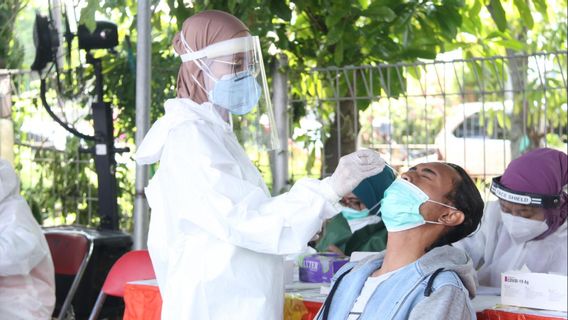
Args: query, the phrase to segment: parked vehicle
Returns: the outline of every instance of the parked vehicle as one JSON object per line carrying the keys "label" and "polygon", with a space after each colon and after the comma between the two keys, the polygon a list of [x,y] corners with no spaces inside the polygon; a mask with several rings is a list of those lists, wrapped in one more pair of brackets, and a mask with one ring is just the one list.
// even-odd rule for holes
{"label": "parked vehicle", "polygon": [[511,101],[504,102],[477,102],[461,104],[449,109],[444,126],[435,139],[435,144],[438,149],[440,160],[454,163],[460,165],[472,176],[477,177],[496,176],[502,173],[511,159],[510,148],[510,142],[507,132],[498,120],[499,113],[504,116],[512,106]]}

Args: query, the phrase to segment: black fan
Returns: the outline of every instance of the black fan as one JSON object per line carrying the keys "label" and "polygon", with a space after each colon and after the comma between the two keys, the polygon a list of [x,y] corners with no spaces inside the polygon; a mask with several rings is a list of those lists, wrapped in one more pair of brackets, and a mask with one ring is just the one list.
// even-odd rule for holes
{"label": "black fan", "polygon": [[[59,44],[57,31],[51,22],[48,18],[37,13],[33,31],[34,44],[36,48],[36,55],[33,63],[31,69],[41,73],[49,62],[56,62],[56,55]],[[106,21],[97,21],[95,29],[92,33],[85,25],[79,25],[77,34],[72,34],[69,30],[68,23],[66,23],[67,29],[65,36],[68,46],[68,50],[70,50],[70,44],[74,36],[78,36],[79,48],[88,51],[94,49],[112,49],[118,45],[118,33],[116,24]]]}
{"label": "black fan", "polygon": [[91,33],[85,25],[79,25],[77,35],[79,39],[79,48],[84,50],[99,49],[112,49],[118,45],[118,35],[117,26],[110,22],[102,21],[98,21],[97,20],[95,30]]}
{"label": "black fan", "polygon": [[[104,101],[102,65],[100,60],[92,55],[91,50],[100,49],[112,50],[118,43],[118,35],[117,26],[110,22],[97,21],[95,29],[91,32],[87,27],[80,25],[75,35],[70,30],[67,15],[65,20],[66,30],[64,35],[67,45],[62,51],[67,51],[61,54],[66,56],[68,68],[64,78],[61,74],[65,66],[58,65],[59,33],[50,19],[37,13],[34,27],[34,43],[36,47],[36,56],[31,68],[41,74],[40,95],[41,101],[49,115],[61,126],[74,135],[93,144],[88,150],[94,157],[98,181],[100,228],[105,229],[118,230],[117,184],[115,174],[116,161],[114,157],[117,152],[128,151],[128,148],[120,149],[114,147],[112,111],[109,103]],[[83,87],[86,81],[82,76],[82,66],[78,67],[78,71],[71,69],[71,52],[72,42],[76,36],[78,40],[78,49],[86,51],[86,63],[93,66],[96,99],[91,106],[95,136],[83,134],[61,119],[53,112],[46,99],[47,83],[48,79],[55,79],[58,97],[64,99],[70,96],[66,93],[74,91],[84,93]],[[47,77],[51,70],[50,64],[55,67],[55,78]],[[61,76],[66,81],[60,81]]]}
{"label": "black fan", "polygon": [[36,55],[33,63],[31,67],[32,70],[40,72],[44,69],[49,62],[54,62],[56,59],[56,55],[59,44],[57,30],[54,29],[47,17],[42,16],[37,12],[33,30],[33,34],[34,44],[36,48]]}

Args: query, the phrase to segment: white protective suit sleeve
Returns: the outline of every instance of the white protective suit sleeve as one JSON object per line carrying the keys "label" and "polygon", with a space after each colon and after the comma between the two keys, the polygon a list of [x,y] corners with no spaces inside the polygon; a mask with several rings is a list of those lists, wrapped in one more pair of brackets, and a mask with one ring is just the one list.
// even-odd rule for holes
{"label": "white protective suit sleeve", "polygon": [[549,273],[559,274],[564,275],[568,275],[568,253],[565,245],[563,246],[561,245],[557,251],[557,254],[550,256],[550,260],[547,264]]}
{"label": "white protective suit sleeve", "polygon": [[5,198],[0,206],[0,276],[11,276],[15,275],[28,274],[34,267],[38,265],[47,254],[42,247],[38,244],[37,235],[33,228],[37,228],[37,226],[30,225],[24,218],[24,210],[29,210],[25,203],[18,201],[11,201]]}
{"label": "white protective suit sleeve", "polygon": [[214,237],[254,251],[273,254],[289,254],[302,251],[312,237],[320,228],[323,221],[340,211],[334,204],[339,198],[327,183],[312,179],[302,179],[295,184],[289,192],[273,198],[257,185],[245,180],[238,162],[225,146],[219,135],[214,134],[213,129],[205,122],[191,121],[178,126],[171,131],[164,147],[160,163],[160,186],[164,199],[163,205],[168,215],[180,224],[176,227],[180,232],[191,233],[196,226]]}

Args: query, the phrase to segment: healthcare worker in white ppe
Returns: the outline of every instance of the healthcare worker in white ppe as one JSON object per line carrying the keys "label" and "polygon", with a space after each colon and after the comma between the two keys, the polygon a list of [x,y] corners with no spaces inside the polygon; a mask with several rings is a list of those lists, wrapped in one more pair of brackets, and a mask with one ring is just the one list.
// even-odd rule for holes
{"label": "healthcare worker in white ppe", "polygon": [[11,320],[50,319],[55,303],[55,291],[54,268],[47,242],[27,203],[19,193],[19,181],[11,165],[7,161],[0,159],[0,320]]}
{"label": "healthcare worker in white ppe", "polygon": [[568,182],[568,156],[560,151],[547,148],[541,148],[529,152],[512,161],[508,166],[502,176],[493,179],[491,191],[499,200],[487,202],[480,230],[471,237],[458,242],[453,245],[465,249],[471,257],[478,272],[479,285],[489,287],[501,287],[501,272],[521,269],[525,265],[533,272],[567,274],[568,254],[567,222],[568,208],[568,194],[563,190]]}
{"label": "healthcare worker in white ppe", "polygon": [[249,133],[262,135],[263,143],[275,142],[274,126],[258,38],[250,35],[247,27],[232,15],[218,11],[205,11],[188,18],[172,43],[182,62],[178,75],[177,98],[165,102],[165,115],[154,124],[137,151],[136,159],[139,164],[161,163],[146,189],[146,195],[152,211],[149,232],[148,247],[163,300],[162,319],[281,319],[283,311],[283,255],[301,252],[325,220],[340,212],[339,199],[353,189],[365,178],[381,172],[385,163],[374,151],[364,150],[342,157],[334,174],[325,180],[303,179],[295,184],[289,192],[272,198],[262,178],[237,140],[230,123],[231,115],[246,115],[240,125],[257,116],[260,129],[251,124]]}

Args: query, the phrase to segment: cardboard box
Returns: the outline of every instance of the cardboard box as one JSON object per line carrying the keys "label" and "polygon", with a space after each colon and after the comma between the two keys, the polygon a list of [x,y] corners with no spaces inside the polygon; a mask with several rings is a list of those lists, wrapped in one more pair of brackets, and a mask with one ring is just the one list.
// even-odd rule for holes
{"label": "cardboard box", "polygon": [[509,271],[501,274],[501,303],[507,305],[567,312],[568,298],[567,292],[568,288],[568,279],[566,276],[551,274],[526,272],[520,271]]}
{"label": "cardboard box", "polygon": [[299,279],[303,282],[311,282],[315,283],[330,282],[334,274],[345,264],[349,261],[349,257],[340,257],[339,255],[332,253],[320,253],[305,256],[300,259],[299,264]]}

